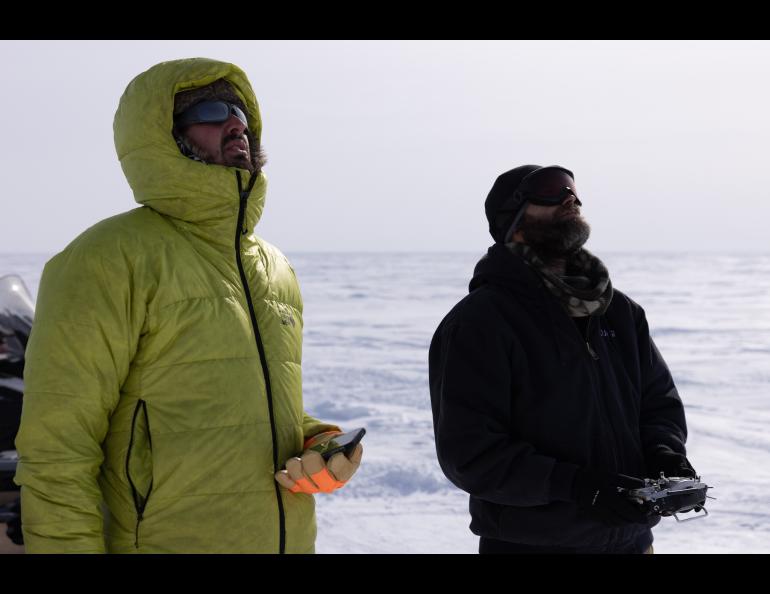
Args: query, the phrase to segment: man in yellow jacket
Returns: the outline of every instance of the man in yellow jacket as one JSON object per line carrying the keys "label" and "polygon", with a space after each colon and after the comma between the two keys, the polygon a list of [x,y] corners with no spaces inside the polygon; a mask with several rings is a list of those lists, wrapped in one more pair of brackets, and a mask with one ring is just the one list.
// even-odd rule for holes
{"label": "man in yellow jacket", "polygon": [[21,426],[16,442],[20,457],[16,481],[21,487],[23,528],[27,552],[146,552],[313,553],[316,529],[313,493],[340,488],[357,469],[363,452],[359,444],[349,459],[338,453],[326,464],[317,453],[302,450],[340,432],[338,427],[318,421],[303,411],[301,384],[302,302],[294,271],[281,251],[252,234],[264,207],[266,185],[260,141],[261,120],[254,92],[243,71],[234,65],[206,59],[191,59],[160,63],[135,78],[124,92],[114,119],[115,144],[121,165],[140,207],[95,224],[47,263],[40,284],[35,321],[26,354],[25,391]]}

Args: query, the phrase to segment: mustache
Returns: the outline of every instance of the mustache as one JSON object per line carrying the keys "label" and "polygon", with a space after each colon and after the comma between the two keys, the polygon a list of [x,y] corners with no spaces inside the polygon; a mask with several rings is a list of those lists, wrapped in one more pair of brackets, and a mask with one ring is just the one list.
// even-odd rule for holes
{"label": "mustache", "polygon": [[248,140],[245,134],[236,135],[238,134],[232,134],[234,135],[229,135],[224,138],[222,142],[222,149],[230,142],[235,140],[239,140],[245,142]]}
{"label": "mustache", "polygon": [[582,218],[580,208],[576,205],[565,207],[559,207],[553,214],[553,221],[559,221],[568,217],[573,216],[577,218]]}

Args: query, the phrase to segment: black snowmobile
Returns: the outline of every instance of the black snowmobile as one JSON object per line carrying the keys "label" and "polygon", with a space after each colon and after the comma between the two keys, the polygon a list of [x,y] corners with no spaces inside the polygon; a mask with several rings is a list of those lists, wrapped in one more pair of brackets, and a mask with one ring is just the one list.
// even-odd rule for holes
{"label": "black snowmobile", "polygon": [[7,524],[7,534],[12,542],[19,545],[23,544],[21,522],[19,489],[13,482],[18,457],[14,445],[14,441],[19,428],[22,408],[24,355],[34,316],[34,302],[22,279],[16,275],[0,276],[0,523]]}

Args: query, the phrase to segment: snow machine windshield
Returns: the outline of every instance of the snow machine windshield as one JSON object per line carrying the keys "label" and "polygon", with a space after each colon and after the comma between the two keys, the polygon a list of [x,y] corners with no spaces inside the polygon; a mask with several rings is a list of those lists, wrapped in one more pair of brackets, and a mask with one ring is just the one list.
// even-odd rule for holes
{"label": "snow machine windshield", "polygon": [[16,275],[0,276],[0,362],[16,362],[24,359],[24,353],[34,317],[34,304],[31,296],[22,279]]}

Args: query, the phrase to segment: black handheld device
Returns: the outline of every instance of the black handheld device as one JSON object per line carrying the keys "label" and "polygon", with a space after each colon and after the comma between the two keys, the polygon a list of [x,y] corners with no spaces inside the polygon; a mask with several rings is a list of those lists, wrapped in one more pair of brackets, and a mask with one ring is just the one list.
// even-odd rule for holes
{"label": "black handheld device", "polygon": [[366,428],[358,428],[349,432],[334,436],[333,438],[321,444],[308,448],[311,450],[318,451],[322,456],[324,460],[327,460],[337,453],[341,452],[348,456],[350,456],[356,446],[361,440],[366,432]]}
{"label": "black handheld device", "polygon": [[[700,477],[667,477],[661,472],[660,479],[644,479],[645,486],[627,491],[626,496],[640,505],[650,515],[669,516],[673,515],[678,522],[683,522],[708,516],[708,512],[705,506],[706,499],[711,497],[707,496],[707,490],[713,488],[701,482]],[[681,521],[676,514],[695,510],[696,515],[700,510],[705,513]]]}

